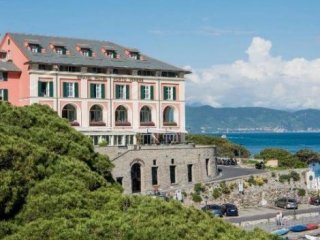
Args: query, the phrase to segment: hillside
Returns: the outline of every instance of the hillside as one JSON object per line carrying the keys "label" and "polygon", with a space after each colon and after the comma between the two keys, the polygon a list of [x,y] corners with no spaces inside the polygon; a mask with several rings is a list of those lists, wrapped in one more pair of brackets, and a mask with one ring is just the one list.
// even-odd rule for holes
{"label": "hillside", "polygon": [[209,133],[218,131],[223,132],[228,130],[231,131],[238,131],[239,129],[251,131],[261,130],[262,131],[270,131],[279,129],[283,129],[289,131],[296,131],[312,129],[320,129],[320,110],[315,110],[311,109],[292,112],[263,108],[252,107],[238,108],[215,108],[208,106],[191,107],[187,105],[186,110],[186,125],[189,131],[194,133],[205,132]]}
{"label": "hillside", "polygon": [[122,194],[120,186],[114,183],[111,174],[112,165],[107,158],[95,153],[90,140],[70,127],[67,121],[60,119],[49,107],[36,105],[20,108],[14,107],[0,102],[0,239],[7,240],[58,240],[62,239],[71,240],[140,239],[239,239],[278,239],[259,230],[245,232],[236,227],[193,208],[185,208],[179,203],[175,201],[166,202],[148,197],[138,196],[126,196]]}

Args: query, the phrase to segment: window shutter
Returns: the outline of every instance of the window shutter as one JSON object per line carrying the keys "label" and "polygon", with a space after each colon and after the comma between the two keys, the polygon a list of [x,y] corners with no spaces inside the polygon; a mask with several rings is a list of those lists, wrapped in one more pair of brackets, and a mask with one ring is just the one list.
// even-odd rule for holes
{"label": "window shutter", "polygon": [[2,74],[3,76],[3,80],[6,81],[8,80],[8,73],[7,72],[3,72]]}
{"label": "window shutter", "polygon": [[96,93],[95,89],[96,91],[96,84],[90,84],[90,98],[96,98],[96,94],[94,93]]}
{"label": "window shutter", "polygon": [[67,87],[67,83],[65,82],[63,82],[63,97],[68,97]]}
{"label": "window shutter", "polygon": [[120,99],[120,85],[116,85],[116,99]]}
{"label": "window shutter", "polygon": [[4,97],[3,95],[4,101],[8,101],[8,90],[7,89],[3,89],[3,91]]}
{"label": "window shutter", "polygon": [[126,99],[129,99],[130,98],[129,89],[129,85],[126,85]]}
{"label": "window shutter", "polygon": [[168,100],[168,87],[164,87],[164,100]]}
{"label": "window shutter", "polygon": [[41,91],[42,86],[42,82],[40,81],[38,81],[38,96],[40,97],[44,96],[43,95]]}
{"label": "window shutter", "polygon": [[141,85],[140,89],[141,93],[141,98],[142,100],[145,99],[145,86]]}
{"label": "window shutter", "polygon": [[79,92],[78,87],[79,85],[76,81],[74,84],[75,97],[78,98],[79,96]]}
{"label": "window shutter", "polygon": [[53,92],[54,90],[53,86],[53,82],[51,82],[53,81],[49,82],[49,91],[50,97],[53,97],[54,96]]}
{"label": "window shutter", "polygon": [[150,88],[151,94],[150,92],[151,96],[151,100],[155,99],[154,98],[154,86],[150,86]]}
{"label": "window shutter", "polygon": [[105,84],[101,84],[101,96],[103,100],[105,97]]}
{"label": "window shutter", "polygon": [[176,87],[173,87],[173,100],[176,100]]}

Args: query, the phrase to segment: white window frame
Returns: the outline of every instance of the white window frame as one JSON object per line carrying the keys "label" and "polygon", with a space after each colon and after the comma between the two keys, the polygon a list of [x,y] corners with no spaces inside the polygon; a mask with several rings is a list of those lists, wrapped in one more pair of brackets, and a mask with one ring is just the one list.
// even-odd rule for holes
{"label": "white window frame", "polygon": [[102,97],[102,84],[96,84],[96,98],[101,99]]}
{"label": "white window frame", "polygon": [[61,47],[56,47],[56,53],[59,55],[63,55],[63,48]]}
{"label": "white window frame", "polygon": [[173,87],[172,86],[168,86],[167,89],[168,93],[167,91],[168,100],[173,100]]}
{"label": "white window frame", "polygon": [[67,87],[66,85],[67,89],[67,97],[75,97],[75,83],[71,82],[67,82]]}
{"label": "white window frame", "polygon": [[39,47],[35,45],[31,45],[30,48],[32,53],[39,53]]}
{"label": "white window frame", "polygon": [[145,91],[144,94],[146,100],[151,100],[151,86],[149,85],[145,85],[144,90]]}
{"label": "white window frame", "polygon": [[4,97],[4,90],[2,89],[0,89],[0,101],[1,101],[5,100],[3,99]]}
{"label": "white window frame", "polygon": [[47,81],[41,81],[41,79],[39,80],[43,83],[41,84],[46,84],[46,89],[45,87],[46,91],[44,95],[43,93],[43,97],[50,97],[50,83]]}
{"label": "white window frame", "polygon": [[119,85],[120,87],[120,99],[121,99],[125,100],[126,98],[126,89],[127,89],[126,85]]}

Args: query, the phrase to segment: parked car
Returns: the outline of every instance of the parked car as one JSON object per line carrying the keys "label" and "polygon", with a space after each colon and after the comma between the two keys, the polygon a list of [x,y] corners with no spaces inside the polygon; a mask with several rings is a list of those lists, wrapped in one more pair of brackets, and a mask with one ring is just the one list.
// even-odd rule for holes
{"label": "parked car", "polygon": [[258,169],[264,169],[265,167],[265,166],[263,162],[259,162],[255,164],[255,168]]}
{"label": "parked car", "polygon": [[233,204],[228,203],[226,204],[221,205],[222,210],[222,214],[228,216],[237,216],[239,215],[238,212],[237,206]]}
{"label": "parked car", "polygon": [[313,196],[315,197],[311,197],[309,201],[310,204],[313,205],[318,205],[316,206],[320,205],[320,196]]}
{"label": "parked car", "polygon": [[282,198],[280,198],[276,200],[275,205],[278,207],[288,209],[298,209],[298,204],[296,200],[296,199],[284,197]]}
{"label": "parked car", "polygon": [[203,207],[202,208],[203,211],[210,212],[214,215],[212,216],[217,216],[221,217],[223,216],[222,211],[222,207],[220,205],[214,204],[210,204],[208,205],[207,205]]}

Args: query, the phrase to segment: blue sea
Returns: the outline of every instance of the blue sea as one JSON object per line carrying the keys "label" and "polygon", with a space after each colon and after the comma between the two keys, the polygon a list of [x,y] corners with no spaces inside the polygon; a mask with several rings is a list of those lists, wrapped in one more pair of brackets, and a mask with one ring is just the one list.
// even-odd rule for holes
{"label": "blue sea", "polygon": [[287,150],[293,153],[301,149],[305,148],[320,152],[320,133],[313,133],[315,132],[309,133],[304,132],[302,133],[230,133],[226,134],[228,140],[235,143],[243,145],[253,154],[259,153],[262,149],[271,147],[278,148],[282,148]]}

